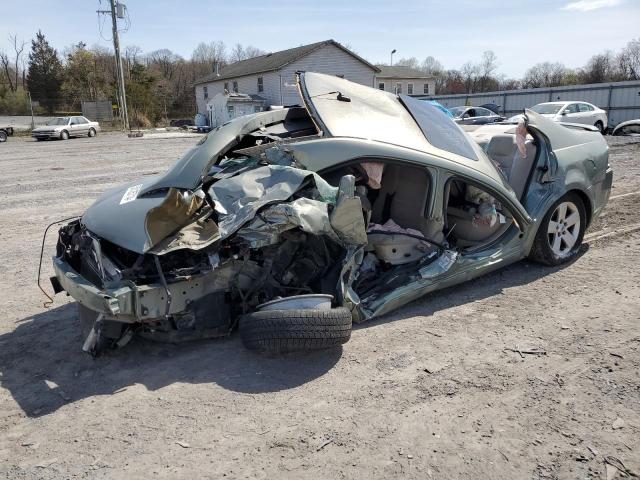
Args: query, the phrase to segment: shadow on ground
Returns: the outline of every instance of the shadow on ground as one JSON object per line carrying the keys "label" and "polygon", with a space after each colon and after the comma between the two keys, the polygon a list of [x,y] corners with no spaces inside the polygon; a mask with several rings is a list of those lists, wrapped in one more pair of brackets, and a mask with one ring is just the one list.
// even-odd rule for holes
{"label": "shadow on ground", "polygon": [[144,385],[148,390],[155,390],[177,382],[194,384],[215,383],[229,390],[247,393],[271,392],[288,389],[304,384],[323,375],[337,363],[343,353],[341,348],[327,351],[268,357],[252,353],[243,347],[237,335],[226,338],[196,341],[180,344],[161,344],[136,338],[124,348],[94,359],[80,350],[83,342],[75,304],[67,304],[21,320],[15,330],[0,337],[0,385],[11,393],[14,399],[28,416],[35,417],[51,413],[66,404],[97,395],[111,394],[136,383]]}
{"label": "shadow on ground", "polygon": [[[122,350],[114,351],[95,359],[81,351],[82,339],[75,304],[67,304],[19,321],[16,329],[0,337],[0,384],[10,392],[27,416],[36,417],[53,412],[66,404],[97,395],[113,394],[124,388],[139,383],[152,391],[177,382],[194,384],[215,383],[229,390],[246,393],[262,393],[291,389],[320,377],[332,368],[342,356],[342,349],[271,357],[255,354],[243,348],[237,335],[215,340],[203,340],[174,345],[156,343],[135,339]],[[472,302],[502,293],[503,289],[531,282],[559,270],[527,262],[522,262],[462,285],[456,286],[414,302],[392,314],[364,323],[361,327],[379,327],[387,323],[417,315],[428,316],[437,311]]]}

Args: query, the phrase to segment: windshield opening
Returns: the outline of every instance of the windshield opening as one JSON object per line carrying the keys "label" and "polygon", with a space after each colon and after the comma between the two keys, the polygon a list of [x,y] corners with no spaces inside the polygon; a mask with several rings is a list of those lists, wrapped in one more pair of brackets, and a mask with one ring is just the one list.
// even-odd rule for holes
{"label": "windshield opening", "polygon": [[563,104],[546,104],[539,104],[530,108],[535,112],[541,114],[554,114],[558,113],[563,106]]}
{"label": "windshield opening", "polygon": [[53,126],[58,125],[67,125],[69,121],[69,117],[58,117],[56,118],[51,120],[47,125]]}
{"label": "windshield opening", "polygon": [[412,116],[416,122],[429,143],[438,148],[467,158],[473,160],[479,160],[479,155],[480,147],[467,136],[465,132],[444,113],[434,106],[426,102],[404,95],[400,95],[399,99]]}

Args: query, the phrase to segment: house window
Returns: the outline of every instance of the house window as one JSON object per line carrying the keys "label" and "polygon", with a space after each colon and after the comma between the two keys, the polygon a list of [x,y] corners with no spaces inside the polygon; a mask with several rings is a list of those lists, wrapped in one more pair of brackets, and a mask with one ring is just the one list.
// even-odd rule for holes
{"label": "house window", "polygon": [[413,87],[414,87],[413,83],[408,83],[407,90],[407,94],[409,95],[413,95]]}
{"label": "house window", "polygon": [[203,88],[203,93],[204,99],[208,99],[208,88],[209,87],[205,86]]}
{"label": "house window", "polygon": [[227,108],[228,115],[231,119],[232,118],[235,116],[235,107],[232,105],[228,105]]}
{"label": "house window", "polygon": [[254,107],[254,113],[257,113],[261,111],[261,107],[257,105],[255,106]]}
{"label": "house window", "polygon": [[225,92],[229,92],[229,84],[228,82],[224,82],[224,90]]}
{"label": "house window", "polygon": [[429,85],[428,83],[424,83],[423,88],[423,94],[429,94]]}
{"label": "house window", "polygon": [[385,83],[383,82],[379,82],[378,86],[379,90],[385,91],[383,90],[385,90]]}
{"label": "house window", "polygon": [[233,81],[233,91],[234,93],[238,93],[238,83],[237,81]]}
{"label": "house window", "polygon": [[402,84],[398,82],[399,83],[396,83],[395,93],[398,95],[402,94]]}
{"label": "house window", "polygon": [[259,92],[263,92],[264,90],[263,81],[263,77],[258,77],[257,80],[257,91]]}

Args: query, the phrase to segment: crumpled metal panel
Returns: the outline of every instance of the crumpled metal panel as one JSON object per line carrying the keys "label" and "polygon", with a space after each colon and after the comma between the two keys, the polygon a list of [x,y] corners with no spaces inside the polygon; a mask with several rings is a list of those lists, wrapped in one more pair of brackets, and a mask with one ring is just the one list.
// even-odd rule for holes
{"label": "crumpled metal panel", "polygon": [[219,220],[218,225],[221,238],[226,238],[252,219],[260,209],[270,204],[286,201],[303,186],[306,181],[313,181],[318,193],[316,200],[331,204],[335,204],[337,190],[316,174],[312,172],[290,167],[275,165],[271,165],[250,170],[236,176],[220,180],[212,185],[208,192],[215,202],[216,210],[219,214]]}
{"label": "crumpled metal panel", "polygon": [[320,201],[306,198],[300,198],[288,203],[282,203],[268,207],[246,225],[237,231],[237,237],[241,238],[248,242],[251,248],[258,248],[278,243],[280,234],[288,230],[299,227],[302,231],[316,235],[325,235],[337,242],[341,241],[332,228],[329,218],[328,209],[328,204]]}

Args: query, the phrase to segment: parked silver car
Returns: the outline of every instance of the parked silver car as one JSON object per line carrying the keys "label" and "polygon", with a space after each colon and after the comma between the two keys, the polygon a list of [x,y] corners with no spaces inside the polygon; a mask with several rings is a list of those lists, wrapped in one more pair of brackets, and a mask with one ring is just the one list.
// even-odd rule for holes
{"label": "parked silver car", "polygon": [[46,139],[59,139],[66,140],[72,137],[78,137],[83,136],[94,137],[101,130],[98,122],[91,121],[83,116],[72,116],[68,117],[57,117],[53,119],[44,126],[33,129],[31,136],[39,141]]}
{"label": "parked silver car", "polygon": [[55,292],[65,291],[77,300],[86,329],[85,351],[123,345],[133,334],[175,340],[226,335],[239,323],[242,340],[248,348],[278,352],[336,346],[349,340],[351,324],[382,315],[431,292],[463,282],[528,257],[548,265],[558,265],[576,258],[586,229],[607,203],[613,179],[606,142],[594,127],[568,127],[526,110],[524,126],[490,125],[494,132],[475,141],[441,111],[427,102],[359,85],[331,75],[298,73],[298,86],[304,106],[263,112],[234,119],[212,131],[162,175],[139,180],[108,191],[78,219],[60,228],[52,282]]}
{"label": "parked silver car", "polygon": [[462,106],[450,108],[449,110],[452,114],[456,123],[467,125],[481,125],[503,121],[505,118],[494,111],[488,108],[481,106],[478,107]]}
{"label": "parked silver car", "polygon": [[[534,105],[531,110],[556,122],[571,123],[595,126],[601,133],[605,133],[608,125],[608,119],[605,111],[592,104],[586,102],[568,101],[559,101],[555,102],[547,102]],[[509,118],[508,122],[513,123],[517,123],[522,115],[517,115]]]}

